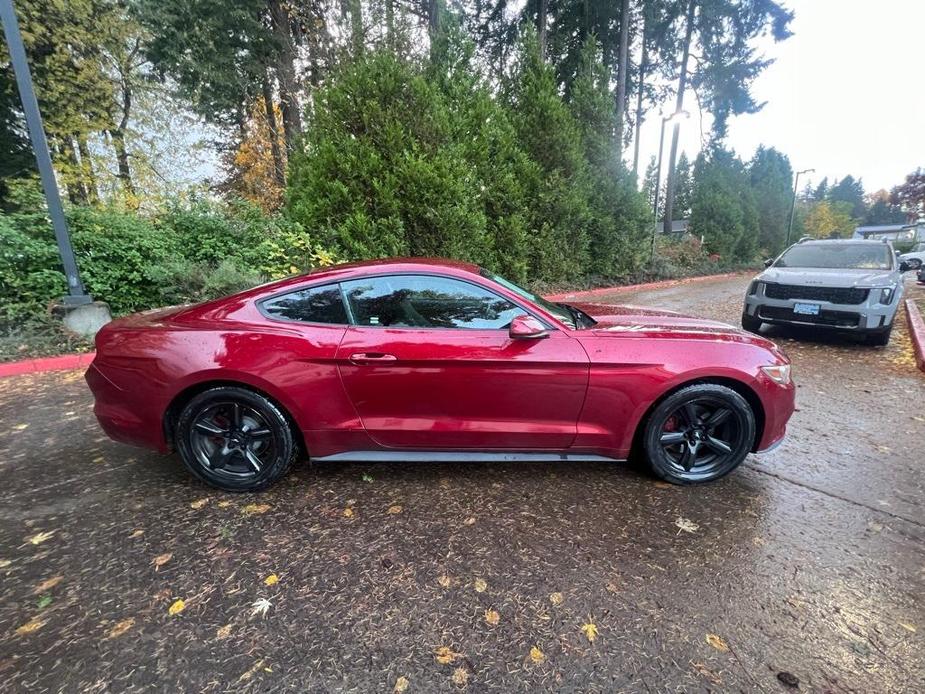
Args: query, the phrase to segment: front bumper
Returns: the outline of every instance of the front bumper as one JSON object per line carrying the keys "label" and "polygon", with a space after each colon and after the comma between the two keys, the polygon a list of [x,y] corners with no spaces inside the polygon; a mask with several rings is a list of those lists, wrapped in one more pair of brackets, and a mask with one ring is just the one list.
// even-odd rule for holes
{"label": "front bumper", "polygon": [[[879,304],[881,289],[871,289],[863,302],[856,304],[844,304],[812,298],[800,299],[778,299],[766,295],[767,282],[759,282],[755,293],[747,295],[745,299],[744,314],[768,323],[799,325],[865,333],[886,330],[891,325],[899,304],[902,292],[902,284],[895,290],[889,304]],[[818,304],[820,308],[819,314],[815,316],[794,313],[794,306],[798,303]]]}

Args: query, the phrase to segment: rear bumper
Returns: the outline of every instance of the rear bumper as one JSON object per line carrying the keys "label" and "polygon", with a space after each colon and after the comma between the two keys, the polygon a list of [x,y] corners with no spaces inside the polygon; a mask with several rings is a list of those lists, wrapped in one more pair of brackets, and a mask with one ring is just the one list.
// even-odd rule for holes
{"label": "rear bumper", "polygon": [[153,449],[164,453],[168,450],[161,421],[160,410],[152,399],[144,396],[145,386],[140,383],[138,389],[132,389],[131,393],[120,387],[103,373],[94,363],[91,364],[84,376],[95,398],[94,413],[103,431],[113,440],[128,444]]}

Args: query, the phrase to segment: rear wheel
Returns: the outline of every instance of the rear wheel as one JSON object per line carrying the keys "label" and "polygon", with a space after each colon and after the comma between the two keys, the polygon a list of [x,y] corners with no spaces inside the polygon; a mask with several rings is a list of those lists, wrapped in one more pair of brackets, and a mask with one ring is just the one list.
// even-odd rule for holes
{"label": "rear wheel", "polygon": [[646,423],[643,437],[644,449],[653,472],[664,480],[678,484],[694,484],[712,481],[727,474],[741,464],[751,449],[756,435],[755,416],[747,401],[732,389],[717,384],[702,384],[687,387],[673,393],[656,406]]}
{"label": "rear wheel", "polygon": [[762,325],[762,321],[759,319],[743,312],[741,320],[741,324],[743,329],[749,332],[758,333]]}
{"label": "rear wheel", "polygon": [[271,485],[286,473],[297,456],[297,446],[288,420],[278,406],[260,394],[245,388],[230,386],[222,386],[207,390],[193,397],[180,413],[176,430],[177,447],[184,462],[192,473],[209,484],[227,491],[258,491]]}

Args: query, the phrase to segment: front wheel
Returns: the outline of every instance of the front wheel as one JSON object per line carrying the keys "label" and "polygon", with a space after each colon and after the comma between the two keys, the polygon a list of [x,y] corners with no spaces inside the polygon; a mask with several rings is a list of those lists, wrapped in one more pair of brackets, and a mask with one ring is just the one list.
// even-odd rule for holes
{"label": "front wheel", "polygon": [[741,324],[743,329],[752,333],[758,333],[762,325],[762,321],[756,317],[751,316],[748,314],[743,312],[741,319]]}
{"label": "front wheel", "polygon": [[227,491],[241,492],[261,490],[271,485],[286,473],[297,456],[297,446],[288,419],[278,406],[262,395],[248,389],[234,386],[223,386],[209,389],[193,397],[183,409],[177,421],[176,434],[177,447],[184,462],[190,471],[208,484]]}
{"label": "front wheel", "polygon": [[677,484],[694,484],[708,482],[724,476],[740,465],[752,448],[756,434],[755,416],[747,401],[738,393],[727,387],[715,384],[701,384],[684,388],[670,395],[657,405],[646,421],[643,437],[644,449],[653,472],[664,480]]}
{"label": "front wheel", "polygon": [[888,329],[869,333],[865,336],[865,340],[868,345],[877,346],[886,346],[890,341],[892,329],[892,323]]}

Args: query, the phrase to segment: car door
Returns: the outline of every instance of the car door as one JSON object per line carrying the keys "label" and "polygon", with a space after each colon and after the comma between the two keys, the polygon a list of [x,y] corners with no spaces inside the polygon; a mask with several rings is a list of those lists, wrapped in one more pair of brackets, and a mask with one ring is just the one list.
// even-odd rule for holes
{"label": "car door", "polygon": [[337,361],[343,383],[368,434],[381,446],[438,449],[566,449],[573,441],[588,382],[589,362],[582,346],[565,331],[551,328],[547,337],[538,339],[511,339],[507,328],[513,318],[526,310],[482,285],[449,277],[422,274],[378,276],[341,283],[352,324],[338,348]]}

